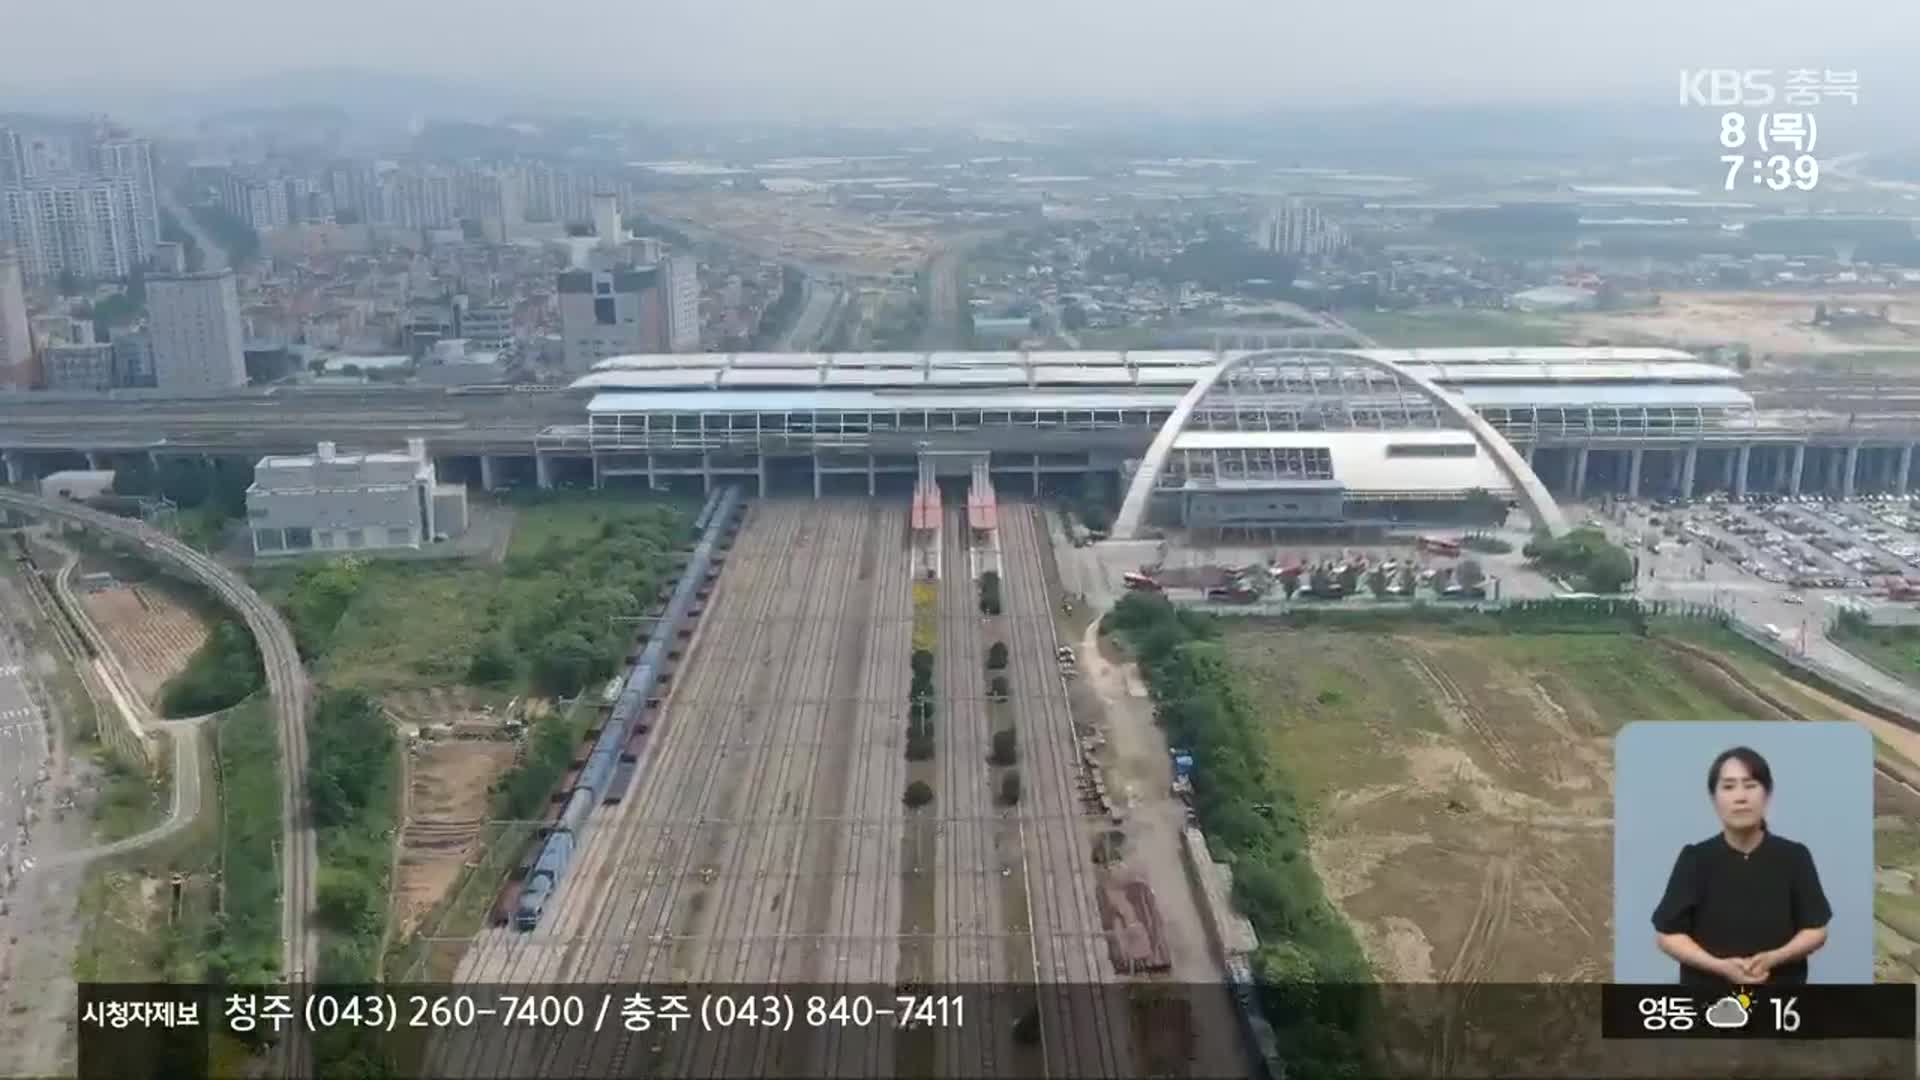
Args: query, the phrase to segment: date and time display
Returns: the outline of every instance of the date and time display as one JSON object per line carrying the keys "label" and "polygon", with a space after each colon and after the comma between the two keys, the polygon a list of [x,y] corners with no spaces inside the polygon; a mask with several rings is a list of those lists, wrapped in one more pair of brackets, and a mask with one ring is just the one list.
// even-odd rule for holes
{"label": "date and time display", "polygon": [[1679,102],[1684,106],[1705,106],[1720,109],[1718,138],[1724,190],[1814,191],[1823,172],[1816,154],[1821,136],[1818,107],[1833,103],[1859,104],[1859,73],[1807,68],[1779,72],[1769,69],[1697,69],[1681,71]]}
{"label": "date and time display", "polygon": [[1752,120],[1742,112],[1727,112],[1721,116],[1720,143],[1724,149],[1743,152],[1721,154],[1720,161],[1726,167],[1724,190],[1735,191],[1744,185],[1779,192],[1790,190],[1813,191],[1820,180],[1820,164],[1812,152],[1817,144],[1818,123],[1811,113],[1764,113]]}

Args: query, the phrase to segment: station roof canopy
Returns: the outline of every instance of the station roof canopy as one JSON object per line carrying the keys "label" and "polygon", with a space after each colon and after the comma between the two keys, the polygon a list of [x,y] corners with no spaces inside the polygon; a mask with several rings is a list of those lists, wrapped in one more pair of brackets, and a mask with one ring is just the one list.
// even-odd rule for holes
{"label": "station roof canopy", "polygon": [[[650,412],[1136,409],[1169,406],[1222,358],[1241,354],[1201,350],[1109,351],[646,354],[605,359],[573,385],[600,390],[588,408],[593,415]],[[1752,398],[1739,388],[1740,373],[1671,348],[1461,348],[1357,351],[1394,362],[1461,395],[1474,407],[1651,407],[1752,408]],[[1296,357],[1303,370],[1342,367],[1339,354]]]}
{"label": "station roof canopy", "polygon": [[[1187,388],[1224,358],[1242,354],[1192,350],[1127,351],[646,354],[605,359],[572,384],[577,387],[606,390],[780,390],[853,387],[936,389],[967,387],[1045,388],[1102,386]],[[1446,387],[1495,383],[1668,384],[1738,384],[1739,372],[1702,362],[1683,351],[1657,348],[1502,347],[1352,351],[1397,363]],[[1337,354],[1320,361],[1302,354],[1301,364],[1339,364]]]}

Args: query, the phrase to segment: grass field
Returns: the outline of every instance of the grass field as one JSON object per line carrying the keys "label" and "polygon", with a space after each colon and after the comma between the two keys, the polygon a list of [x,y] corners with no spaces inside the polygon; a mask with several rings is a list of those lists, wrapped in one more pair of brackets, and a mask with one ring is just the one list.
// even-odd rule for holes
{"label": "grass field", "polygon": [[1427,632],[1396,634],[1247,628],[1229,634],[1229,649],[1254,699],[1271,703],[1270,752],[1289,769],[1307,809],[1314,862],[1331,898],[1349,917],[1379,978],[1392,981],[1517,982],[1611,977],[1611,738],[1623,724],[1640,719],[1715,719],[1752,717],[1732,688],[1687,670],[1646,640],[1615,634],[1449,636]]}
{"label": "grass field", "polygon": [[1573,328],[1551,317],[1514,312],[1446,308],[1411,312],[1342,311],[1337,314],[1345,322],[1378,341],[1384,347],[1406,347],[1558,345],[1571,343],[1575,334]]}
{"label": "grass field", "polygon": [[[360,688],[376,694],[464,683],[471,661],[483,638],[522,612],[540,607],[554,597],[553,573],[571,573],[594,543],[629,530],[644,531],[657,517],[661,502],[576,497],[543,499],[515,510],[512,536],[505,564],[367,559],[359,572],[364,578],[329,635],[325,653],[313,667],[325,684]],[[294,570],[276,567],[255,572],[259,587],[283,606],[294,581]],[[501,686],[502,699],[518,687]]]}
{"label": "grass field", "polygon": [[1833,639],[1846,649],[1890,675],[1911,685],[1920,686],[1920,627],[1896,626],[1869,626],[1851,619],[1841,619],[1832,630]]}
{"label": "grass field", "polygon": [[[1290,771],[1308,809],[1314,861],[1329,894],[1353,923],[1380,978],[1396,981],[1594,979],[1610,978],[1612,735],[1638,719],[1760,719],[1781,715],[1732,679],[1662,643],[1674,639],[1711,649],[1754,688],[1806,719],[1857,721],[1873,731],[1880,763],[1904,777],[1917,775],[1909,733],[1785,675],[1744,640],[1707,626],[1662,626],[1654,639],[1604,634],[1447,636],[1425,630],[1396,634],[1263,628],[1249,623],[1229,635],[1230,652],[1255,699],[1271,703],[1270,750]],[[1914,979],[1920,971],[1920,795],[1884,777],[1876,780],[1877,970],[1880,978]]]}

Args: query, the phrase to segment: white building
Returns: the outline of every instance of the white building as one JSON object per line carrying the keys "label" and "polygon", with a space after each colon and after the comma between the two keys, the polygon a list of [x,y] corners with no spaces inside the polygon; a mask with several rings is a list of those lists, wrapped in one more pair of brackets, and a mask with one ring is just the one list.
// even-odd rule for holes
{"label": "white building", "polygon": [[611,193],[595,193],[592,198],[592,214],[596,240],[600,246],[609,247],[617,244],[624,238],[624,233],[617,196]]}
{"label": "white building", "polygon": [[253,552],[260,558],[316,552],[416,549],[440,537],[460,534],[466,526],[466,495],[464,486],[439,484],[423,440],[412,439],[404,453],[387,452],[340,454],[332,442],[320,442],[314,455],[271,456],[260,459],[246,497]]}
{"label": "white building", "polygon": [[156,383],[160,390],[185,392],[228,389],[245,386],[246,378],[239,299],[233,274],[227,270],[155,277],[147,281],[149,329]]}
{"label": "white building", "polygon": [[222,204],[227,213],[258,232],[287,226],[294,220],[287,181],[278,177],[255,177],[229,172],[225,177],[221,192]]}
{"label": "white building", "polygon": [[[0,389],[26,389],[35,382],[32,331],[25,303],[23,274],[18,260],[0,252]],[[0,130],[0,137],[9,134]]]}
{"label": "white building", "polygon": [[1254,240],[1256,246],[1267,252],[1296,256],[1309,256],[1333,254],[1347,247],[1347,237],[1341,228],[1327,220],[1319,209],[1297,198],[1290,198],[1284,205],[1273,210],[1263,218],[1256,230]]}

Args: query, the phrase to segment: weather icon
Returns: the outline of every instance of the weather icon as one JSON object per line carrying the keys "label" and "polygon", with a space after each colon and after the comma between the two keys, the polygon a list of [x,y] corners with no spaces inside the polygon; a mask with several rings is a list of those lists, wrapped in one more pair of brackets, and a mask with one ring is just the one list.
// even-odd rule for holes
{"label": "weather icon", "polygon": [[1708,1008],[1704,1015],[1707,1024],[1714,1029],[1723,1030],[1739,1029],[1745,1026],[1750,1016],[1751,996],[1744,992],[1721,998]]}

